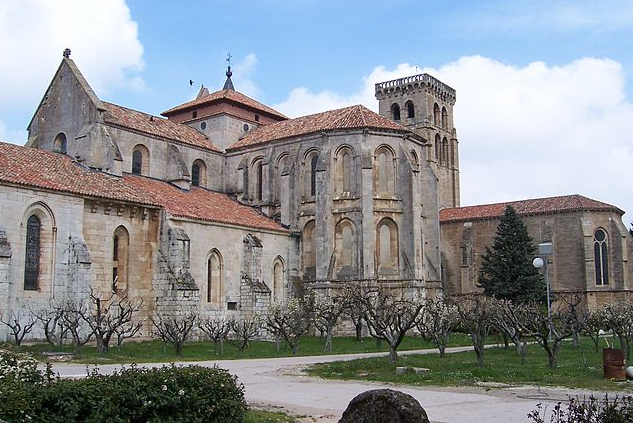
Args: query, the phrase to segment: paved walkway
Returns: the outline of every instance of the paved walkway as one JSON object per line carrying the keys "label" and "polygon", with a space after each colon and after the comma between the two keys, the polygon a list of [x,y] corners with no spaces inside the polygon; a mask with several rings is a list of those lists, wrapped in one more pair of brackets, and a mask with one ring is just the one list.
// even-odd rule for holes
{"label": "paved walkway", "polygon": [[[271,409],[281,409],[292,414],[310,416],[303,421],[324,423],[337,422],[350,400],[361,392],[382,387],[394,388],[412,395],[420,402],[432,422],[470,423],[485,422],[528,422],[527,415],[539,403],[547,404],[550,409],[560,400],[567,400],[567,394],[581,395],[585,392],[572,392],[561,389],[541,389],[529,387],[513,388],[470,388],[404,387],[372,382],[323,380],[306,376],[299,370],[310,364],[375,356],[385,353],[369,353],[364,354],[258,359],[207,361],[191,363],[206,366],[217,365],[236,375],[245,386],[247,401],[253,406]],[[86,375],[86,365],[54,364],[54,371],[65,377],[78,377]],[[99,372],[110,373],[121,365],[99,365]],[[418,354],[433,353],[437,350],[404,351],[398,354]],[[464,351],[469,347],[448,349],[451,352]],[[148,367],[159,366],[163,364],[143,364]]]}

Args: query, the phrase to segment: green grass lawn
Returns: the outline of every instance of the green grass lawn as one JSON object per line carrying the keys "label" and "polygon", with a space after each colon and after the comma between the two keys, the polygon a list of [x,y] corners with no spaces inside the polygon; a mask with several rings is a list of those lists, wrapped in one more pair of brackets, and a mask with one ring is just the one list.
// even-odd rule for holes
{"label": "green grass lawn", "polygon": [[283,413],[258,410],[249,410],[246,418],[245,423],[296,423],[297,419],[292,416]]}
{"label": "green grass lawn", "polygon": [[[154,340],[141,342],[130,341],[123,344],[120,349],[111,346],[108,356],[100,356],[93,346],[85,346],[73,362],[78,363],[94,363],[98,364],[113,363],[136,363],[213,360],[222,359],[284,357],[292,355],[291,349],[282,342],[278,352],[273,342],[259,341],[252,341],[242,356],[233,345],[225,343],[224,354],[220,355],[214,352],[213,342],[191,342],[186,344],[181,357],[175,356],[175,349],[170,345],[165,345],[162,341]],[[388,351],[387,343],[383,342],[379,348],[374,338],[365,338],[359,342],[353,337],[336,337],[333,341],[333,354],[339,354]],[[25,345],[18,347],[18,351],[32,353],[38,360],[46,361],[47,357],[43,354],[47,352],[74,352],[73,346],[66,346],[60,349],[45,343]],[[298,355],[324,355],[324,341],[315,336],[302,338]],[[405,339],[399,349],[400,351],[418,349],[435,348],[432,344],[419,338],[410,336]],[[467,336],[455,334],[452,338],[452,346],[470,345]],[[17,348],[4,343],[0,348],[11,349]]]}
{"label": "green grass lawn", "polygon": [[474,352],[447,354],[443,359],[437,354],[400,357],[397,366],[418,367],[431,369],[428,373],[417,375],[412,371],[402,375],[395,375],[395,366],[389,365],[386,358],[375,358],[322,364],[311,367],[308,371],[309,374],[325,378],[367,380],[414,385],[455,386],[472,386],[480,382],[498,382],[517,385],[560,386],[572,388],[583,388],[601,391],[610,390],[625,390],[633,392],[633,384],[619,383],[603,379],[602,351],[596,352],[593,344],[589,339],[585,339],[578,350],[573,349],[570,342],[565,342],[558,356],[558,366],[555,370],[548,367],[547,354],[539,345],[529,345],[526,364],[521,364],[520,358],[512,346],[507,350],[501,347],[490,348],[485,351],[485,366],[481,368],[476,367],[476,357]]}

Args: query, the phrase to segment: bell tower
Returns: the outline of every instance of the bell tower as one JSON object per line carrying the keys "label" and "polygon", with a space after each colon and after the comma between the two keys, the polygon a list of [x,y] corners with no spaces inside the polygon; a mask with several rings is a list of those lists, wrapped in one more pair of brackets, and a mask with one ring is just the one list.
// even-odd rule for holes
{"label": "bell tower", "polygon": [[431,147],[426,150],[426,159],[434,171],[438,179],[438,193],[440,209],[460,206],[460,194],[458,142],[453,117],[453,110],[456,100],[456,94],[455,90],[427,73],[379,83],[375,84],[375,95],[379,103],[379,113],[425,138]]}

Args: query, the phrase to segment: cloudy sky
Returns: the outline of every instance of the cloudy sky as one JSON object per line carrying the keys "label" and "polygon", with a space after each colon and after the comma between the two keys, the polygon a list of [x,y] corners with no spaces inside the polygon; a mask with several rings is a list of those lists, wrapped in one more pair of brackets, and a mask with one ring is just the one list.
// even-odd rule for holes
{"label": "cloudy sky", "polygon": [[100,98],[136,109],[157,114],[196,95],[201,83],[213,90],[222,88],[227,53],[231,53],[235,88],[293,117],[357,103],[378,110],[372,87],[376,82],[423,72],[430,73],[458,90],[455,119],[460,145],[462,205],[577,193],[616,205],[627,211],[626,223],[633,219],[633,199],[630,176],[633,168],[633,34],[633,1],[546,1],[525,0],[489,1],[363,0],[190,0],[186,2],[161,2],[147,0],[0,0],[0,139],[22,145],[26,140],[26,127],[59,63],[64,47],[72,48],[72,57]]}

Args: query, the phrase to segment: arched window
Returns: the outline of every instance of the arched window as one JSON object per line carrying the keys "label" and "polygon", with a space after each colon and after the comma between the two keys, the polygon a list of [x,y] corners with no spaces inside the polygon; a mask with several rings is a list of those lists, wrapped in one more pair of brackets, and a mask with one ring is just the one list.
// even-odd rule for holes
{"label": "arched window", "polygon": [[285,272],[283,260],[279,257],[277,257],[274,262],[273,267],[273,300],[277,301],[279,302],[283,300],[284,284],[284,274]]}
{"label": "arched window", "polygon": [[336,265],[338,271],[349,271],[356,268],[356,257],[357,251],[355,239],[355,226],[352,221],[343,218],[336,226],[335,231]]}
{"label": "arched window", "polygon": [[198,159],[193,162],[192,166],[191,177],[191,181],[192,185],[197,186],[206,186],[206,166],[203,160]]}
{"label": "arched window", "polygon": [[31,215],[27,220],[26,243],[25,262],[24,285],[24,290],[38,290],[38,281],[40,270],[40,265],[41,225],[41,220],[35,215]]}
{"label": "arched window", "polygon": [[441,114],[440,109],[437,103],[435,103],[433,107],[433,121],[436,126],[440,126],[441,122]]}
{"label": "arched window", "polygon": [[392,117],[394,121],[400,121],[401,119],[401,117],[400,108],[398,104],[394,103],[391,107],[391,111]]}
{"label": "arched window", "polygon": [[313,197],[316,193],[316,178],[318,159],[319,155],[318,151],[311,151],[306,157],[304,164],[304,192],[306,197]]}
{"label": "arched window", "polygon": [[353,156],[351,150],[347,147],[343,147],[336,153],[335,174],[334,173],[335,181],[335,189],[337,194],[348,194],[352,192],[354,184],[353,183]]}
{"label": "arched window", "polygon": [[448,142],[446,138],[443,138],[442,143],[442,162],[446,165],[448,165],[448,157],[449,153],[448,148]]}
{"label": "arched window", "polygon": [[376,242],[378,265],[380,269],[398,269],[398,232],[396,223],[393,220],[386,218],[380,221],[377,228]]}
{"label": "arched window", "polygon": [[608,241],[606,233],[603,229],[597,229],[594,234],[594,261],[596,281],[596,285],[609,285],[609,276],[608,253]]}
{"label": "arched window", "polygon": [[448,118],[447,111],[445,107],[442,107],[441,112],[441,125],[444,130],[447,130],[448,124]]}
{"label": "arched window", "polygon": [[263,200],[263,167],[262,160],[260,159],[253,163],[252,167],[254,172],[254,193],[253,191],[255,201],[260,202]]}
{"label": "arched window", "polygon": [[302,240],[303,244],[303,261],[305,270],[314,269],[316,265],[316,247],[315,226],[315,221],[311,219],[305,226],[303,232]]}
{"label": "arched window", "polygon": [[125,227],[119,225],[114,232],[112,248],[112,292],[114,293],[121,294],[127,290],[128,267],[129,259],[129,234]]}
{"label": "arched window", "polygon": [[411,155],[412,163],[414,166],[418,166],[419,164],[419,159],[417,153],[413,150],[410,151]]}
{"label": "arched window", "polygon": [[374,167],[375,188],[378,195],[393,195],[395,188],[395,180],[394,157],[393,153],[388,147],[380,147],[376,152],[376,157]]}
{"label": "arched window", "polygon": [[282,174],[286,166],[288,155],[284,154],[280,156],[277,162],[275,176],[275,200],[279,203],[281,202],[282,188]]}
{"label": "arched window", "polygon": [[440,150],[441,146],[440,145],[441,143],[439,134],[436,134],[435,137],[435,147],[434,151],[435,155],[435,159],[439,164],[441,155],[440,154]]}
{"label": "arched window", "polygon": [[412,101],[407,101],[407,102],[405,105],[407,109],[407,117],[410,119],[415,117],[415,109],[414,105]]}
{"label": "arched window", "polygon": [[222,257],[218,250],[213,249],[209,257],[207,263],[207,302],[217,306],[221,305],[221,299],[223,287],[223,274]]}
{"label": "arched window", "polygon": [[149,152],[145,146],[139,144],[134,147],[132,155],[132,174],[141,175],[149,175]]}
{"label": "arched window", "polygon": [[54,141],[53,146],[54,151],[66,154],[67,150],[67,139],[65,134],[64,133],[60,133],[55,137]]}

